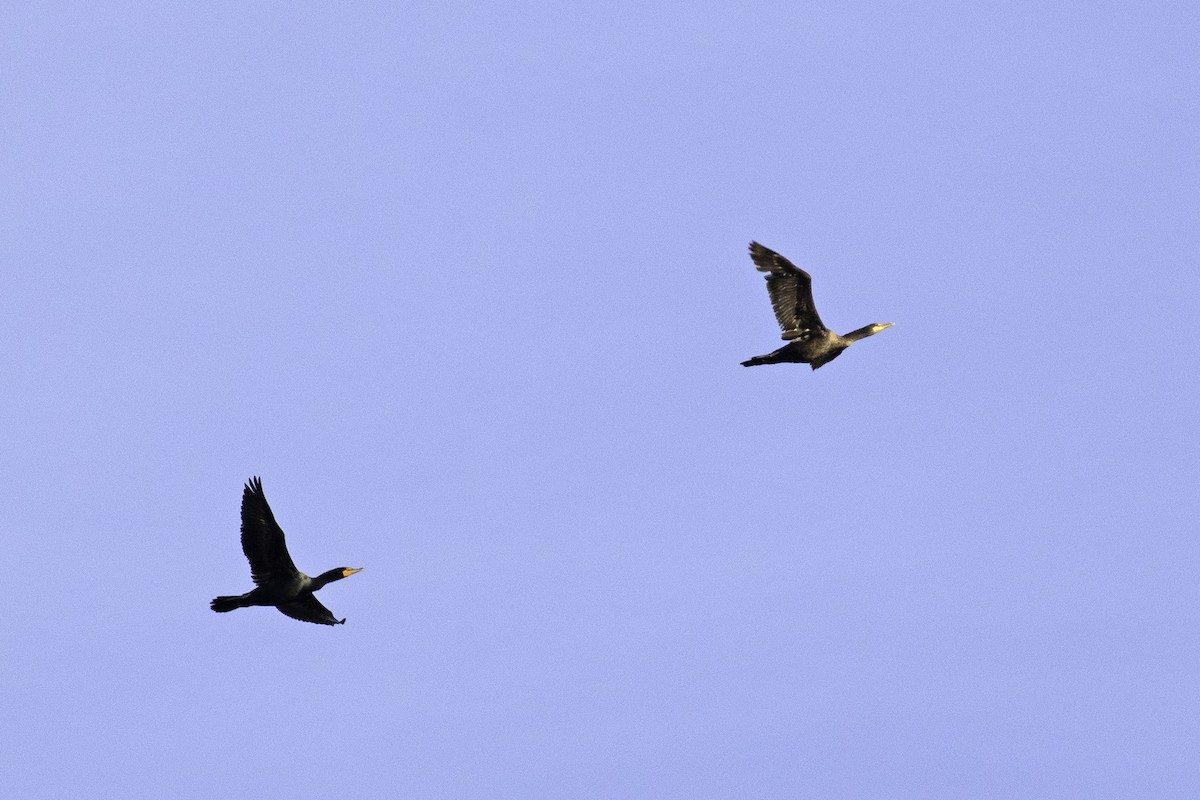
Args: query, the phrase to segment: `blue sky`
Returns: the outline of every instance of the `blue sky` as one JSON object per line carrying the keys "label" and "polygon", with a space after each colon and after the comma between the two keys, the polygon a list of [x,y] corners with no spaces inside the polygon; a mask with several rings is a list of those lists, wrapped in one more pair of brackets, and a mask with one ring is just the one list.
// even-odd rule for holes
{"label": "blue sky", "polygon": [[[0,772],[15,797],[235,798],[295,794],[383,798],[832,798],[1195,797],[1200,785],[1195,319],[1200,208],[1200,15],[1186,3],[467,4],[43,3],[9,7],[0,26],[0,339],[1,467],[8,498]],[[213,615],[208,600],[251,588],[238,540],[241,485],[258,474],[300,569],[366,568],[320,593],[345,627],[305,626],[267,608]],[[810,271],[823,321],[841,333],[877,321],[897,323],[823,368],[738,366],[780,344],[762,281],[745,253],[755,238]]]}

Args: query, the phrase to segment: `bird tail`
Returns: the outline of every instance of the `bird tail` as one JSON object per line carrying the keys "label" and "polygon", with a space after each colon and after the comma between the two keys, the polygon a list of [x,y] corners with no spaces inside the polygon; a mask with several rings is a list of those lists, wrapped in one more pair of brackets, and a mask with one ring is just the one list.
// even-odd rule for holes
{"label": "bird tail", "polygon": [[238,608],[246,607],[247,604],[243,601],[243,596],[220,596],[213,599],[211,603],[211,609],[215,612],[228,612]]}

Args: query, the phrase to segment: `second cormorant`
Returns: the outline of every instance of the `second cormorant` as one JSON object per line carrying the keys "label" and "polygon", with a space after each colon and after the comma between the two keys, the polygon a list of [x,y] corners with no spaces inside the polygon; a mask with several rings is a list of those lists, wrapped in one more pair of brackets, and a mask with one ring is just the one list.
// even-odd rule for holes
{"label": "second cormorant", "polygon": [[854,342],[875,334],[893,325],[893,323],[875,323],[842,335],[833,332],[823,325],[813,303],[810,275],[777,253],[752,240],[750,244],[750,255],[757,269],[765,274],[768,290],[776,318],[783,332],[782,337],[789,344],[769,354],[755,357],[743,362],[742,366],[750,366],[788,362],[810,364],[813,371],[831,361]]}

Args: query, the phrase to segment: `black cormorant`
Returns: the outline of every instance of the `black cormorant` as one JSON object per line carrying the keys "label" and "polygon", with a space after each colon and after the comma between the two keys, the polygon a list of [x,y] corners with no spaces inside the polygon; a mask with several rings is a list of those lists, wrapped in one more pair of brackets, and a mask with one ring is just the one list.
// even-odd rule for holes
{"label": "black cormorant", "polygon": [[783,332],[782,337],[788,344],[769,354],[755,357],[741,363],[746,366],[787,362],[798,363],[809,363],[814,370],[831,361],[854,342],[877,333],[893,325],[893,323],[875,323],[850,332],[843,336],[827,329],[821,321],[813,303],[810,275],[774,251],[752,241],[749,246],[751,258],[759,271],[767,273],[765,277],[774,313]]}
{"label": "black cormorant", "polygon": [[260,478],[253,477],[244,488],[241,510],[241,540],[243,552],[250,563],[255,589],[243,595],[216,597],[211,604],[212,611],[225,612],[248,606],[275,606],[282,613],[295,619],[325,625],[345,624],[345,619],[338,620],[312,594],[327,584],[359,572],[361,568],[340,567],[311,578],[297,570],[287,550],[284,534],[276,522],[263,492]]}

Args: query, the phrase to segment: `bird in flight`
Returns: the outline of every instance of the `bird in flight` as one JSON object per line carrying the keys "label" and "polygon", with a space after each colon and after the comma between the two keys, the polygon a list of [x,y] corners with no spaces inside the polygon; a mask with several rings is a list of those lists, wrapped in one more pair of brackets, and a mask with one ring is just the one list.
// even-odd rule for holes
{"label": "bird in flight", "polygon": [[749,247],[751,258],[759,271],[764,272],[773,309],[787,344],[774,352],[741,362],[743,366],[782,363],[809,363],[814,370],[830,362],[853,343],[890,327],[894,323],[875,323],[840,336],[824,326],[814,306],[811,288],[811,276],[777,253],[752,240]]}
{"label": "bird in flight", "polygon": [[255,589],[242,595],[217,597],[210,603],[214,612],[226,612],[249,606],[273,606],[289,617],[308,622],[327,625],[344,624],[346,619],[338,619],[314,596],[314,592],[328,584],[359,572],[361,568],[338,567],[313,578],[299,571],[288,553],[283,532],[276,522],[263,492],[261,480],[254,476],[244,488],[241,510],[241,541],[243,551],[249,562]]}

